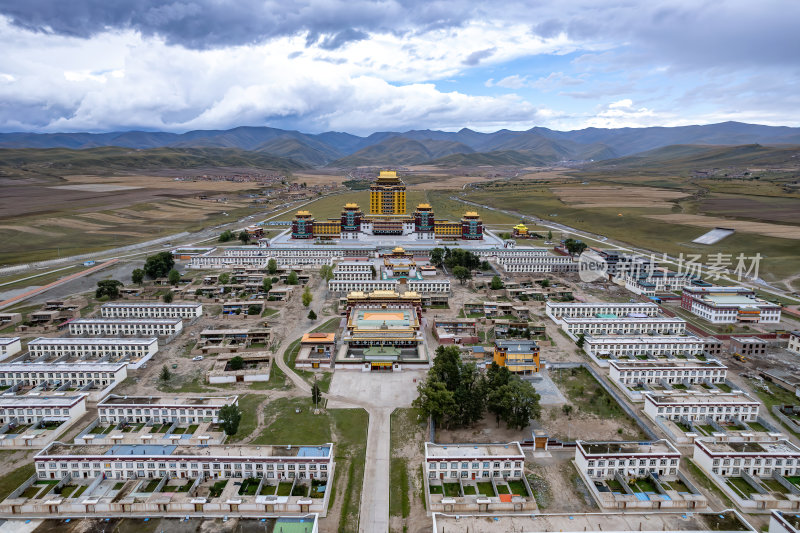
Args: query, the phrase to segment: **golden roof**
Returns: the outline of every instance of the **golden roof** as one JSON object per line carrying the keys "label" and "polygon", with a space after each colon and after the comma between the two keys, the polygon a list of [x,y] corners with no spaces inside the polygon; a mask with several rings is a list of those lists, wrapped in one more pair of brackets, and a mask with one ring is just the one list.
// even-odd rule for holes
{"label": "golden roof", "polygon": [[393,249],[393,253],[399,254],[401,253],[405,253],[405,252],[404,248],[398,246]]}
{"label": "golden roof", "polygon": [[464,215],[466,217],[477,217],[479,216],[477,212],[473,211],[467,211],[469,212],[465,212]]}
{"label": "golden roof", "polygon": [[346,208],[351,208],[358,209],[359,207],[360,206],[356,203],[347,203],[343,206]]}
{"label": "golden roof", "polygon": [[431,209],[431,205],[427,203],[421,203],[416,207],[419,209]]}
{"label": "golden roof", "polygon": [[306,210],[299,210],[298,212],[297,210],[296,216],[310,216],[311,214],[311,212]]}

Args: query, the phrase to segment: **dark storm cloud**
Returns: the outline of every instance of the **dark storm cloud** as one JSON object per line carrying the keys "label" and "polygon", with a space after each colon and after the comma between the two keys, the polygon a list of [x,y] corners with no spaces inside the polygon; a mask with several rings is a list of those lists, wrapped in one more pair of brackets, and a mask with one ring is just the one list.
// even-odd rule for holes
{"label": "dark storm cloud", "polygon": [[305,0],[294,2],[275,0],[113,0],[36,0],[28,1],[0,0],[0,13],[9,17],[13,24],[31,30],[87,38],[111,28],[136,30],[145,35],[158,35],[170,43],[200,49],[261,42],[269,38],[308,32],[310,44],[322,39],[322,47],[334,49],[348,42],[365,38],[370,31],[394,32],[458,26],[471,17],[469,9],[453,9],[457,5],[446,0],[401,2],[393,0]]}

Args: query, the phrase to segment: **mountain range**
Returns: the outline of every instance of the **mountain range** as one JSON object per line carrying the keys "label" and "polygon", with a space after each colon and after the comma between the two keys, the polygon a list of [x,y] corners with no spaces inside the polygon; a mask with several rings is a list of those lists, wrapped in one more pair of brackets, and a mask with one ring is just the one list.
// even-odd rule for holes
{"label": "mountain range", "polygon": [[198,130],[181,133],[134,131],[99,133],[0,133],[0,149],[57,148],[80,150],[113,146],[138,150],[169,148],[178,150],[207,149],[230,149],[258,154],[287,167],[327,167],[346,168],[357,166],[430,164],[445,167],[483,165],[544,165],[565,161],[607,161],[675,145],[800,145],[800,128],[766,126],[733,122],[717,124],[673,127],[621,128],[613,129],[595,128],[567,131],[559,131],[538,127],[523,131],[500,130],[492,133],[482,133],[465,128],[455,132],[432,130],[412,130],[404,132],[377,132],[365,137],[339,132],[312,134],[266,127],[239,127],[228,130]]}

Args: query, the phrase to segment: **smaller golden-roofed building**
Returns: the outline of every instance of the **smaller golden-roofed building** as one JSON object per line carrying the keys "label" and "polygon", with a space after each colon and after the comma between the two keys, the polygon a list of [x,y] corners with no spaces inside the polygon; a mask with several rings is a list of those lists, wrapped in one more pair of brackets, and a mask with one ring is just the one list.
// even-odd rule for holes
{"label": "smaller golden-roofed building", "polygon": [[311,332],[303,335],[300,345],[300,349],[295,360],[295,366],[303,368],[322,368],[330,366],[335,347],[337,337],[335,333]]}

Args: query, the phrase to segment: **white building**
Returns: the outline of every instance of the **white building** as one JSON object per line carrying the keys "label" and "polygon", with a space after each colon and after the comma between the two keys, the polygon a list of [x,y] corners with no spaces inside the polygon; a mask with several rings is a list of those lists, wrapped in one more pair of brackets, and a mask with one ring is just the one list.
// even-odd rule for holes
{"label": "white building", "polygon": [[706,286],[689,286],[684,288],[681,297],[681,307],[714,324],[735,323],[779,323],[781,316],[781,306],[757,297],[754,290],[744,287]]}
{"label": "white building", "polygon": [[422,294],[450,294],[451,290],[451,284],[449,279],[443,278],[425,278],[421,279],[410,279],[405,283],[397,279],[375,280],[330,280],[328,286],[330,291],[338,295],[346,295],[352,292],[399,291],[401,286],[406,286],[408,291],[412,291]]}
{"label": "white building", "polygon": [[760,403],[742,391],[727,393],[722,392],[706,393],[691,391],[667,391],[658,393],[650,392],[644,392],[644,413],[654,420],[659,416],[670,420],[677,421],[682,419],[702,421],[708,419],[712,419],[718,422],[737,419],[747,422],[753,422],[757,421]]}
{"label": "white building", "polygon": [[633,385],[641,383],[656,384],[663,380],[669,384],[678,383],[700,383],[707,381],[714,383],[720,383],[726,379],[727,367],[718,361],[713,359],[708,361],[675,359],[676,360],[611,360],[609,364],[609,378],[624,385]]}
{"label": "white building", "polygon": [[673,335],[634,336],[586,336],[583,348],[588,354],[598,357],[609,356],[632,356],[648,354],[657,356],[664,355],[687,355],[702,354],[704,350],[704,341],[698,337]]}
{"label": "white building", "polygon": [[10,357],[18,353],[22,350],[21,341],[19,337],[13,337],[9,338],[5,337],[6,338],[0,338],[0,360],[5,358]]}
{"label": "white building", "polygon": [[777,510],[773,510],[771,514],[768,533],[800,533],[800,516],[794,512],[784,512]]}
{"label": "white building", "polygon": [[789,335],[788,350],[797,354],[800,354],[800,331],[791,331]]}
{"label": "white building", "polygon": [[172,337],[180,333],[183,328],[182,318],[176,317],[174,318],[153,318],[147,319],[125,318],[79,318],[71,320],[68,325],[70,335],[100,335],[109,336],[113,335],[138,336],[149,336]]}
{"label": "white building", "polygon": [[663,439],[658,441],[648,442],[596,442],[576,441],[575,465],[584,476],[591,480],[604,480],[613,478],[618,474],[624,477],[643,477],[651,473],[661,477],[677,476],[681,454],[671,443]]}
{"label": "white building", "polygon": [[45,357],[49,360],[62,357],[72,357],[98,359],[109,357],[116,359],[126,358],[130,368],[136,369],[149,360],[159,349],[157,337],[145,338],[46,338],[40,337],[28,343],[28,349],[32,359]]}
{"label": "white building", "polygon": [[497,478],[512,479],[518,479],[523,476],[525,456],[519,443],[513,442],[506,444],[438,444],[425,442],[425,470],[427,479],[438,479],[444,481],[463,479],[468,480]]}
{"label": "white building", "polygon": [[497,257],[496,261],[506,273],[538,273],[561,272],[572,272],[578,270],[578,263],[570,256],[553,255],[549,254],[545,255],[505,256]]}
{"label": "white building", "polygon": [[783,476],[793,476],[800,475],[800,449],[788,440],[747,442],[716,441],[712,439],[696,439],[694,443],[693,461],[708,474],[712,474],[712,478],[719,477],[725,478],[741,476],[745,474],[762,478],[768,478],[776,474]]}
{"label": "white building", "polygon": [[0,425],[15,421],[21,424],[34,424],[42,420],[59,421],[64,422],[72,420],[76,420],[86,412],[86,395],[82,394],[76,395],[49,395],[28,394],[24,395],[0,395]]}
{"label": "white building", "polygon": [[660,315],[660,308],[654,303],[606,303],[602,302],[594,303],[585,302],[565,303],[552,302],[548,301],[545,307],[547,315],[557,322],[563,317],[606,318],[613,318],[628,317],[629,315],[653,317]]}
{"label": "white building", "polygon": [[622,335],[643,335],[647,334],[662,335],[684,335],[686,331],[686,323],[683,319],[663,316],[645,317],[602,318],[596,317],[564,317],[560,320],[563,330],[571,336],[575,338],[582,334],[586,336]]}
{"label": "white building", "polygon": [[156,302],[122,303],[112,302],[114,303],[106,303],[101,306],[101,316],[109,318],[182,318],[192,320],[201,317],[203,313],[203,306],[199,303],[164,303]]}
{"label": "white building", "polygon": [[334,466],[332,442],[321,446],[213,445],[203,447],[176,445],[73,445],[54,442],[35,456],[36,475],[40,479],[61,479],[68,475],[77,478],[129,479],[134,478],[161,478],[165,477],[189,479],[200,477],[216,479],[261,477],[275,479],[327,479]]}
{"label": "white building", "polygon": [[636,294],[648,296],[654,296],[658,293],[680,291],[689,286],[697,279],[697,276],[689,273],[679,273],[670,271],[661,267],[650,270],[640,271],[641,270],[627,271],[623,271],[617,276],[628,290]]}
{"label": "white building", "polygon": [[98,417],[101,424],[138,423],[158,423],[177,422],[181,424],[195,424],[203,422],[218,422],[219,411],[224,406],[238,404],[238,396],[214,397],[201,396],[185,397],[144,397],[120,396],[111,394],[98,403]]}
{"label": "white building", "polygon": [[68,362],[43,363],[23,362],[0,363],[0,386],[12,387],[17,385],[34,387],[41,384],[53,385],[68,382],[75,387],[82,388],[92,385],[96,388],[90,392],[90,400],[96,401],[102,398],[115,386],[127,377],[127,364],[123,362],[114,363],[108,362]]}

